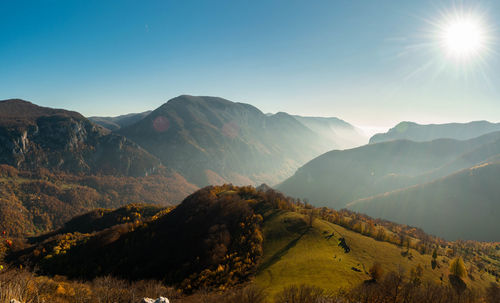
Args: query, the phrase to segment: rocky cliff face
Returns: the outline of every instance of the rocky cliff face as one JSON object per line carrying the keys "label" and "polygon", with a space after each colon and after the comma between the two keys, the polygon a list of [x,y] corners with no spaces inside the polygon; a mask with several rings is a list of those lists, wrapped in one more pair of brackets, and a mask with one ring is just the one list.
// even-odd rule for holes
{"label": "rocky cliff face", "polygon": [[40,107],[29,102],[18,100],[0,101],[0,163],[8,164],[20,169],[29,169],[45,168],[77,173],[90,173],[119,174],[137,176],[147,175],[155,170],[159,165],[159,160],[142,149],[136,144],[122,136],[108,133],[76,112]]}

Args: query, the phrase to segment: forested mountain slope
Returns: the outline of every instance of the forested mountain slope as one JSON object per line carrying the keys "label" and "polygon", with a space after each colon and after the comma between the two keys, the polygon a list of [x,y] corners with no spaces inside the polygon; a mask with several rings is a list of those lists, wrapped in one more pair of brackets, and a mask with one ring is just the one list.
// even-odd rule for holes
{"label": "forested mountain slope", "polygon": [[0,230],[9,236],[15,237],[32,236],[61,227],[63,223],[75,216],[96,208],[115,208],[131,203],[147,203],[164,206],[178,204],[187,196],[198,188],[189,183],[178,173],[162,168],[154,174],[143,177],[112,176],[106,175],[95,176],[75,175],[63,173],[52,173],[46,169],[40,169],[36,171],[21,171],[6,165],[0,165]]}

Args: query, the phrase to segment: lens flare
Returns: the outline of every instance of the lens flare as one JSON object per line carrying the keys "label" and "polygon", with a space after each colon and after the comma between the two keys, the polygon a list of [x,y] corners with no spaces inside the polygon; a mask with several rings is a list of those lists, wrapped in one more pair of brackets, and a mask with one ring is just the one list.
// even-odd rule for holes
{"label": "lens flare", "polygon": [[169,120],[165,117],[161,116],[157,116],[153,121],[153,128],[158,132],[164,132],[168,130],[170,126]]}

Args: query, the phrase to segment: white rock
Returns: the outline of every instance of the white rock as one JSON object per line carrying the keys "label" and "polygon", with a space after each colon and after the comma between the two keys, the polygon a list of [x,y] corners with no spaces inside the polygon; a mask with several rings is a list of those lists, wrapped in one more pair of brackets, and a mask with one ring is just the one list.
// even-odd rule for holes
{"label": "white rock", "polygon": [[[160,297],[155,300],[156,299],[147,298],[143,298],[141,302],[142,303],[170,303],[168,299],[164,297]],[[18,303],[16,302],[10,302],[13,303]]]}

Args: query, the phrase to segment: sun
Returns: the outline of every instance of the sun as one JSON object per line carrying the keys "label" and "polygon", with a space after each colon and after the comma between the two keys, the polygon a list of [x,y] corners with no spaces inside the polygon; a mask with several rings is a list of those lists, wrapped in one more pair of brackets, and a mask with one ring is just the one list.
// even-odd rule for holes
{"label": "sun", "polygon": [[483,33],[479,24],[473,20],[457,20],[447,26],[444,33],[444,37],[447,50],[455,55],[464,56],[478,52],[483,47],[484,41]]}
{"label": "sun", "polygon": [[441,26],[441,43],[448,56],[458,59],[468,59],[479,55],[485,48],[487,40],[486,32],[484,26],[479,18],[472,16],[455,16],[455,18],[451,18]]}

